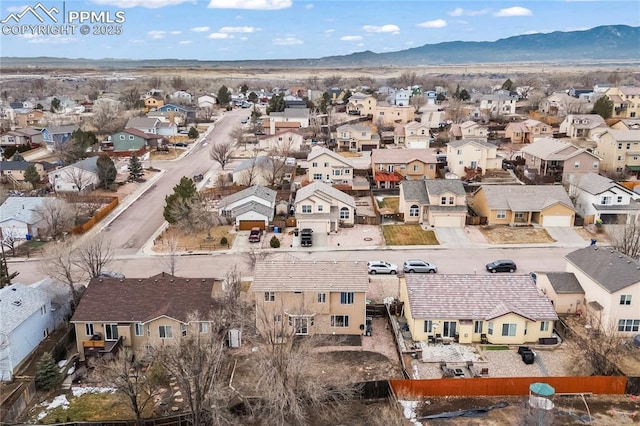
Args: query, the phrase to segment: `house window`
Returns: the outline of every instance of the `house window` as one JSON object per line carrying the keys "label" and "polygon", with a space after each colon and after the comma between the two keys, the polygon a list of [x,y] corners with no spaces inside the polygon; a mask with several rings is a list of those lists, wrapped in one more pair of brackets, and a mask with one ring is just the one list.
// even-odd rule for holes
{"label": "house window", "polygon": [[640,319],[620,319],[619,322],[618,327],[618,331],[625,332],[636,332],[640,330]]}
{"label": "house window", "polygon": [[427,333],[431,333],[433,327],[432,320],[425,320],[424,323],[424,332]]}
{"label": "house window", "polygon": [[621,295],[620,298],[620,305],[631,305],[631,301],[632,295]]}
{"label": "house window", "polygon": [[546,332],[549,331],[549,321],[542,321],[540,324],[540,331]]}
{"label": "house window", "polygon": [[350,169],[345,169],[344,172],[345,176],[347,174],[350,174]]}
{"label": "house window", "polygon": [[444,196],[442,197],[441,198],[441,205],[446,205],[447,203],[447,198],[448,197]]}
{"label": "house window", "polygon": [[510,323],[506,323],[502,325],[502,336],[515,336],[516,334],[517,325],[515,324]]}
{"label": "house window", "polygon": [[207,322],[200,322],[198,323],[199,329],[199,333],[204,334],[209,332],[209,323]]}
{"label": "house window", "polygon": [[264,292],[264,300],[268,302],[274,302],[275,300],[275,292],[271,291],[267,292]]}
{"label": "house window", "polygon": [[593,164],[593,168],[596,169],[599,167],[599,163],[598,161],[594,161]]}
{"label": "house window", "polygon": [[609,196],[603,196],[601,200],[601,205],[607,205],[611,204],[611,197]]}
{"label": "house window", "polygon": [[341,296],[340,301],[341,304],[354,304],[354,292],[341,292]]}
{"label": "house window", "polygon": [[345,207],[344,207],[340,209],[340,219],[349,219],[350,215],[349,209]]}
{"label": "house window", "polygon": [[325,168],[329,167],[329,163],[327,162],[325,162],[324,165]]}
{"label": "house window", "polygon": [[454,205],[455,203],[455,197],[449,197],[449,205]]}
{"label": "house window", "polygon": [[410,207],[409,216],[412,217],[418,217],[419,215],[419,206],[417,205],[413,205]]}
{"label": "house window", "polygon": [[331,315],[331,327],[342,328],[348,328],[349,326],[349,316],[347,315]]}
{"label": "house window", "polygon": [[343,172],[339,169],[334,169],[333,171],[333,175],[336,176],[340,176],[342,173]]}
{"label": "house window", "polygon": [[159,333],[159,337],[163,339],[170,338],[172,338],[172,326],[160,326],[158,327]]}
{"label": "house window", "polygon": [[493,335],[493,330],[494,324],[493,322],[489,322],[488,325],[488,333],[489,335]]}
{"label": "house window", "polygon": [[387,166],[387,171],[389,172],[393,172],[394,170],[394,165],[391,164]]}
{"label": "house window", "polygon": [[120,135],[119,139],[120,137],[120,140],[125,140],[125,136],[124,135]]}
{"label": "house window", "polygon": [[321,304],[325,304],[326,302],[326,293],[318,293],[317,296],[317,303]]}
{"label": "house window", "polygon": [[92,336],[94,335],[94,331],[93,324],[91,323],[86,323],[85,326],[85,335],[88,336]]}
{"label": "house window", "polygon": [[318,212],[322,212],[323,210],[323,205],[319,205],[318,204],[317,209]]}
{"label": "house window", "polygon": [[474,324],[474,332],[475,334],[479,334],[482,333],[483,327],[483,321],[475,321]]}
{"label": "house window", "polygon": [[580,163],[579,161],[575,161],[574,164],[574,168],[576,168],[576,169],[580,167]]}
{"label": "house window", "polygon": [[629,143],[626,144],[626,149],[630,149],[631,148],[631,144]]}
{"label": "house window", "polygon": [[282,316],[279,314],[275,314],[273,317],[274,322],[281,322],[282,320]]}
{"label": "house window", "polygon": [[136,323],[135,326],[135,336],[143,336],[143,324],[141,323]]}
{"label": "house window", "polygon": [[515,219],[524,219],[524,213],[522,212],[515,212],[514,215]]}
{"label": "house window", "polygon": [[413,170],[414,172],[418,172],[419,170],[419,165],[413,165]]}
{"label": "house window", "polygon": [[129,135],[129,140],[134,140],[134,136],[133,135]]}
{"label": "house window", "polygon": [[313,180],[322,180],[322,174],[320,173],[314,173],[313,176]]}
{"label": "house window", "polygon": [[462,150],[460,149],[457,150],[457,155],[462,155]]}
{"label": "house window", "polygon": [[496,218],[499,219],[505,219],[506,217],[506,211],[504,210],[498,210],[496,213]]}
{"label": "house window", "polygon": [[312,206],[310,205],[303,205],[302,208],[302,213],[312,213]]}
{"label": "house window", "polygon": [[40,309],[41,315],[45,315],[47,311],[46,309],[46,305],[42,305]]}
{"label": "house window", "polygon": [[316,162],[312,162],[312,167],[318,167],[318,163]]}
{"label": "house window", "polygon": [[617,199],[617,203],[622,203],[623,199],[623,198],[622,196],[618,196]]}
{"label": "house window", "polygon": [[111,341],[118,340],[118,335],[117,324],[106,324],[104,325],[105,335],[105,340],[109,340]]}

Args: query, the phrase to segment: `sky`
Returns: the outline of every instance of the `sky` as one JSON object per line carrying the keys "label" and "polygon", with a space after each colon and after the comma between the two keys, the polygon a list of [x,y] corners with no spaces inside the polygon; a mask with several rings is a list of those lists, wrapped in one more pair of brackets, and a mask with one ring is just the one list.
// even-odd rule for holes
{"label": "sky", "polygon": [[584,30],[603,25],[624,25],[640,26],[640,1],[603,1],[591,0],[469,1],[317,0],[76,0],[59,1],[3,0],[0,5],[0,57],[34,57],[41,56],[94,59],[110,58],[127,59],[154,59],[243,60],[317,58],[363,51],[388,52],[448,41],[491,41],[523,34]]}

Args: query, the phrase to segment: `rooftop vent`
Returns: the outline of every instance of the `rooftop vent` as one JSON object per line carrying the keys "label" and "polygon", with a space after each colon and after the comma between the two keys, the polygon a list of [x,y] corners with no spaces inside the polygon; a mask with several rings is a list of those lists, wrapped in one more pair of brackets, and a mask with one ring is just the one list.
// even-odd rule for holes
{"label": "rooftop vent", "polygon": [[21,306],[22,302],[21,300],[16,300],[12,302],[12,305],[17,306]]}

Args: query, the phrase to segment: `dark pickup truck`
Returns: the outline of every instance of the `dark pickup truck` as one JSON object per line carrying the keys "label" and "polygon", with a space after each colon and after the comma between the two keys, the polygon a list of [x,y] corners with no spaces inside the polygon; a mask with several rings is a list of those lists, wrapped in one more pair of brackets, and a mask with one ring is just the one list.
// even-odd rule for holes
{"label": "dark pickup truck", "polygon": [[301,246],[306,247],[308,247],[312,246],[312,238],[313,230],[309,228],[303,228],[300,233],[301,237]]}

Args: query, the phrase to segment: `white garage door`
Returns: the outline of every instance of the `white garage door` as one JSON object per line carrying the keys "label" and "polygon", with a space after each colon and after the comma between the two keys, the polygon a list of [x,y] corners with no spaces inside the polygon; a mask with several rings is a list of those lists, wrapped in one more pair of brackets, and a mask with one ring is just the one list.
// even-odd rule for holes
{"label": "white garage door", "polygon": [[543,216],[543,221],[542,226],[548,227],[559,226],[567,227],[572,226],[572,216],[559,215],[557,216]]}
{"label": "white garage door", "polygon": [[297,220],[297,226],[299,229],[310,228],[316,233],[325,233],[329,232],[329,221],[325,221],[303,220]]}
{"label": "white garage door", "polygon": [[459,216],[435,216],[432,225],[439,227],[464,227],[464,219]]}

